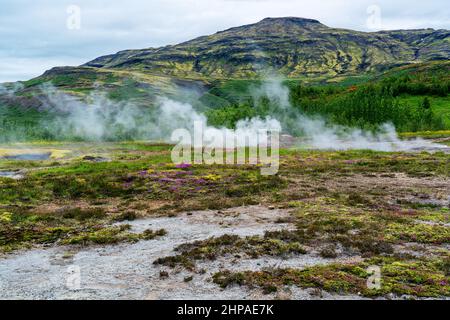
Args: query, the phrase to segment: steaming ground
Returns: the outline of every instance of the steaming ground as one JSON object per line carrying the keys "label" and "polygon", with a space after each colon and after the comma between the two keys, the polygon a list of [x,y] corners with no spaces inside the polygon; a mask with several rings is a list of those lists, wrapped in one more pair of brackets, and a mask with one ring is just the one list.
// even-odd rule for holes
{"label": "steaming ground", "polygon": [[[108,99],[105,93],[95,90],[84,101],[61,92],[49,84],[41,87],[44,109],[50,110],[58,116],[41,124],[55,135],[64,138],[74,137],[85,141],[132,140],[163,141],[174,143],[180,142],[172,137],[175,130],[184,129],[190,132],[192,138],[194,134],[195,123],[201,123],[204,135],[204,144],[213,147],[219,147],[224,144],[241,146],[245,144],[252,146],[258,144],[257,137],[260,130],[278,131],[284,134],[298,136],[294,145],[299,148],[340,150],[357,149],[367,149],[379,151],[448,151],[447,147],[420,139],[405,141],[399,138],[392,124],[381,125],[376,133],[353,128],[330,124],[320,117],[309,117],[294,110],[289,102],[289,91],[280,80],[273,79],[254,89],[253,96],[254,101],[258,101],[263,97],[268,98],[273,106],[270,116],[239,120],[234,129],[209,126],[205,114],[196,110],[191,104],[164,97],[158,98],[155,104],[150,106],[137,105],[130,101],[115,101]],[[236,137],[247,137],[247,141],[238,139],[235,143]],[[11,88],[7,94],[12,94]],[[259,143],[265,144],[266,140]]]}
{"label": "steaming ground", "polygon": [[394,152],[399,151],[420,152],[424,151],[431,152],[450,152],[449,146],[419,138],[407,140],[403,140],[399,138],[393,126],[386,124],[378,134],[374,134],[369,132],[365,132],[361,130],[353,130],[349,132],[341,131],[345,133],[339,135],[325,126],[322,126],[322,131],[318,131],[309,137],[291,141],[291,146],[296,146],[300,148],[323,150],[358,150],[362,149],[378,151]]}
{"label": "steaming ground", "polygon": [[[269,97],[279,112],[267,117],[242,120],[232,129],[206,126],[206,116],[191,105],[163,97],[150,113],[130,102],[113,102],[101,93],[93,93],[85,103],[47,86],[46,107],[64,115],[50,123],[42,123],[64,136],[75,134],[86,143],[10,144],[0,149],[0,299],[361,299],[365,296],[385,299],[436,298],[444,299],[450,296],[447,262],[450,255],[450,242],[448,147],[428,140],[401,140],[391,125],[382,125],[376,133],[329,124],[322,119],[291,113],[286,88],[274,81],[255,91],[255,100],[261,93]],[[256,136],[262,128],[282,131],[279,175],[262,177],[258,166],[174,166],[169,156],[172,146],[147,142],[104,143],[108,139],[118,138],[169,141],[174,130],[183,128],[193,135],[193,127],[200,121],[212,147],[221,137]],[[389,287],[375,294],[366,290],[365,267],[376,263],[390,271],[385,273]],[[80,269],[80,288],[68,286],[75,267]],[[161,228],[167,232],[154,238],[139,238]],[[288,270],[295,270],[288,277],[292,286],[278,280]],[[116,234],[117,228],[129,225],[128,231]],[[234,236],[240,237],[235,246],[228,243]],[[289,136],[290,131],[301,132],[300,137]],[[267,277],[262,285],[259,278],[262,274]]]}

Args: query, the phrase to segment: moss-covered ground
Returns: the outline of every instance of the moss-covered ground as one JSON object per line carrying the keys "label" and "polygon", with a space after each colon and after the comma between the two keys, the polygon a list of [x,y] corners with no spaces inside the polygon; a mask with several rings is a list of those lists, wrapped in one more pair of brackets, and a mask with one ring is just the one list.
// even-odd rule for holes
{"label": "moss-covered ground", "polygon": [[[18,249],[44,245],[99,245],[148,240],[166,235],[164,230],[149,230],[139,233],[132,232],[125,221],[143,217],[176,215],[182,212],[210,209],[214,210],[256,204],[291,210],[291,217],[280,219],[280,224],[291,224],[290,228],[267,232],[259,236],[226,235],[184,244],[153,262],[157,265],[185,268],[195,273],[197,263],[232,256],[236,259],[254,259],[264,256],[278,257],[282,259],[316,253],[330,262],[305,268],[276,268],[242,271],[221,270],[214,275],[213,281],[224,288],[234,284],[262,289],[269,294],[287,285],[318,289],[341,294],[359,294],[371,297],[390,294],[417,297],[435,297],[450,296],[450,213],[448,208],[450,155],[443,153],[409,153],[401,152],[280,150],[280,172],[273,176],[262,176],[258,165],[200,165],[174,166],[170,159],[171,145],[132,142],[111,144],[82,144],[38,143],[25,146],[29,149],[67,150],[55,158],[39,161],[24,161],[0,159],[0,170],[22,170],[24,179],[0,178],[0,250],[4,254]],[[373,265],[381,267],[381,289],[368,289],[366,283],[370,275],[367,268]],[[336,257],[358,257],[354,262],[336,262]]]}

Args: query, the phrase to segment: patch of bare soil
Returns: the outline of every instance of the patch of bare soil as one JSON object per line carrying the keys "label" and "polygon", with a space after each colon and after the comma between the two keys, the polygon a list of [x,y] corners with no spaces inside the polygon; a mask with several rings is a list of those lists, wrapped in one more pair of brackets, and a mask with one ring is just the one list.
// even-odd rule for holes
{"label": "patch of bare soil", "polygon": [[[314,253],[285,259],[263,257],[253,260],[237,260],[233,257],[224,257],[212,262],[200,262],[199,267],[205,272],[193,273],[183,269],[172,269],[152,264],[158,258],[174,254],[174,248],[184,243],[230,234],[242,236],[262,235],[266,232],[294,227],[288,223],[279,223],[279,221],[288,219],[292,212],[288,210],[257,206],[248,206],[216,211],[199,211],[187,212],[174,217],[162,217],[141,219],[130,222],[133,232],[140,232],[146,229],[164,229],[168,232],[166,236],[151,240],[136,243],[97,247],[56,247],[18,252],[0,259],[0,298],[10,299],[137,299],[250,299],[271,298],[258,290],[253,290],[237,287],[230,288],[224,291],[211,282],[211,275],[222,268],[233,270],[242,270],[250,268],[255,270],[277,266],[289,266],[297,268],[331,262]],[[320,298],[314,290],[302,290],[295,288],[287,288],[278,294],[278,298],[309,299]],[[70,285],[74,275],[79,275],[80,283],[79,287]],[[322,298],[336,298],[331,295],[321,294]],[[338,260],[347,261],[348,257]]]}
{"label": "patch of bare soil", "polygon": [[[320,179],[319,184],[322,192],[345,194],[358,194],[367,198],[369,203],[371,199],[378,205],[394,205],[404,202],[435,206],[448,207],[450,199],[450,179],[443,177],[413,177],[403,173],[390,173],[388,174],[357,174],[338,176],[333,176],[328,178]],[[291,186],[291,193],[303,194],[306,199],[315,188],[316,183],[312,183],[308,178],[299,177],[292,181],[296,181]]]}

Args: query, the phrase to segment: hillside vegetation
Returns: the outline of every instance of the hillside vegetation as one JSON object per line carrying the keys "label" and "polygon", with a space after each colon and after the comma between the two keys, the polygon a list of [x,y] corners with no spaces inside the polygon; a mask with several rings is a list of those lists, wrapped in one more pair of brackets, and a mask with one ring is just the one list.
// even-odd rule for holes
{"label": "hillside vegetation", "polygon": [[[449,115],[450,107],[448,96],[450,85],[449,77],[450,71],[450,62],[438,62],[398,68],[392,70],[365,82],[356,85],[334,84],[330,83],[326,84],[306,85],[302,82],[292,80],[284,82],[290,89],[290,101],[293,107],[300,112],[312,115],[319,115],[323,116],[333,123],[370,129],[383,123],[392,122],[396,127],[398,131],[413,131],[440,130],[450,128],[450,119]],[[250,117],[276,114],[276,109],[264,98],[255,102],[251,94],[257,84],[253,81],[234,80],[225,82],[215,87],[202,97],[202,101],[214,109],[207,112],[212,124],[233,126],[237,120]]]}
{"label": "hillside vegetation", "polygon": [[[449,31],[432,29],[392,31],[369,33],[330,28],[315,20],[298,18],[267,18],[258,23],[234,28],[199,38],[177,45],[155,49],[129,50],[98,58],[80,67],[56,67],[33,79],[15,84],[5,84],[0,94],[0,125],[1,141],[29,140],[80,139],[74,134],[53,129],[55,121],[64,122],[64,113],[51,107],[48,93],[56,90],[82,101],[89,101],[94,92],[102,92],[113,102],[124,102],[138,107],[144,119],[155,111],[158,97],[166,97],[193,105],[195,109],[206,114],[211,125],[233,127],[238,120],[258,116],[280,116],[280,107],[262,94],[255,98],[255,94],[267,79],[275,77],[284,79],[283,84],[288,87],[292,112],[323,117],[327,122],[372,130],[382,123],[391,122],[399,132],[408,132],[450,129],[449,73],[450,65]],[[107,139],[117,140],[143,138],[132,131],[121,128],[111,132]]]}

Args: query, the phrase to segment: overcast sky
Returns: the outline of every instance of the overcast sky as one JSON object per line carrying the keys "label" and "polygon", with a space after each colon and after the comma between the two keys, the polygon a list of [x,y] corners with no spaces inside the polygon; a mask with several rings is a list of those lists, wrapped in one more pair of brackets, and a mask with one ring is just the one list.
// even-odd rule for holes
{"label": "overcast sky", "polygon": [[441,28],[450,29],[450,6],[448,0],[431,0],[425,1],[403,0],[326,0],[322,1],[286,0],[131,0],[122,1],[102,0],[0,0],[0,82],[22,80],[26,80],[39,75],[53,66],[78,65],[102,55],[113,53],[124,49],[154,47],[182,42],[192,38],[236,26],[256,22],[266,17],[294,16],[318,19],[328,26],[348,28],[365,31],[374,31],[378,29]]}

